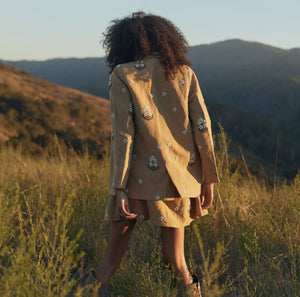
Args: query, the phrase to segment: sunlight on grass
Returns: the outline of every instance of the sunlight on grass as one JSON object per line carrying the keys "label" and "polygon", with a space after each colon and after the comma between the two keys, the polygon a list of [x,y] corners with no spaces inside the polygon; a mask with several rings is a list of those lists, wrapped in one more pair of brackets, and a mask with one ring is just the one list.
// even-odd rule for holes
{"label": "sunlight on grass", "polygon": [[[105,250],[109,226],[103,220],[108,194],[109,157],[105,155],[101,161],[86,154],[78,155],[74,152],[60,151],[58,143],[56,157],[26,155],[15,149],[3,146],[0,151],[0,296],[69,296],[75,284],[75,274],[94,267],[101,259]],[[290,185],[284,182],[277,183],[275,187],[265,178],[255,176],[250,173],[245,163],[241,165],[228,156],[229,141],[222,129],[215,139],[217,150],[216,155],[221,183],[216,186],[214,203],[208,216],[195,222],[186,229],[186,253],[190,268],[201,277],[203,297],[222,296],[300,296],[299,241],[300,178],[299,173]],[[128,251],[121,266],[113,277],[109,286],[110,296],[176,296],[176,290],[172,288],[172,270],[162,262],[159,228],[146,222],[137,225],[132,237]],[[78,287],[73,296],[79,296],[82,288]]]}

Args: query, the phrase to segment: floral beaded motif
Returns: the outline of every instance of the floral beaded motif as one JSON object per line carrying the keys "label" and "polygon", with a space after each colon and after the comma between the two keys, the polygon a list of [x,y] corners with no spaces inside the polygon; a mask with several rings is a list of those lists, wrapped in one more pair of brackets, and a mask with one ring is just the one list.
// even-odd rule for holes
{"label": "floral beaded motif", "polygon": [[137,70],[141,70],[145,69],[145,65],[142,60],[138,60],[135,64],[134,66]]}
{"label": "floral beaded motif", "polygon": [[198,126],[198,130],[203,133],[203,132],[207,132],[208,130],[207,126],[206,121],[204,118],[200,117],[197,122]]}
{"label": "floral beaded motif", "polygon": [[189,165],[191,165],[195,164],[196,160],[196,156],[194,152],[193,152],[190,157]]}
{"label": "floral beaded motif", "polygon": [[146,105],[143,110],[144,111],[143,114],[144,119],[149,120],[150,120],[154,117],[153,116],[151,109],[148,105]]}
{"label": "floral beaded motif", "polygon": [[153,171],[154,171],[159,169],[159,164],[158,166],[157,160],[154,155],[150,155],[152,156],[149,158],[148,168]]}
{"label": "floral beaded motif", "polygon": [[132,101],[130,101],[129,106],[129,113],[132,117],[134,113],[133,105]]}

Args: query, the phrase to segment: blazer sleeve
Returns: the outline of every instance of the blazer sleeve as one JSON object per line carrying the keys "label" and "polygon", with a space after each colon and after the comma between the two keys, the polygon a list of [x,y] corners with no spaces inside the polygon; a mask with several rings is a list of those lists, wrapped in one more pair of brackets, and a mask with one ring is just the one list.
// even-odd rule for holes
{"label": "blazer sleeve", "polygon": [[201,160],[202,168],[202,173],[205,183],[218,183],[219,181],[216,164],[212,136],[211,121],[203,98],[196,75],[192,72],[188,103],[189,105],[189,116],[194,134],[194,138],[197,145]]}
{"label": "blazer sleeve", "polygon": [[127,86],[120,78],[115,69],[111,75],[110,80],[110,101],[111,123],[112,132],[111,137],[111,147],[110,182],[111,194],[114,194],[114,189],[125,189],[127,183],[132,152],[134,133],[134,125],[132,115],[132,104],[130,92]]}

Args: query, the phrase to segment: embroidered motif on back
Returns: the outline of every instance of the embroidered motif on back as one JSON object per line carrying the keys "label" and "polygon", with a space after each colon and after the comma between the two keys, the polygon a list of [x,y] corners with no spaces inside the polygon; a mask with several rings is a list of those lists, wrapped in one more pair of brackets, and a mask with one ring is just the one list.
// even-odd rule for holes
{"label": "embroidered motif on back", "polygon": [[191,165],[195,164],[196,160],[196,156],[194,152],[193,152],[190,157],[189,164],[190,165]]}
{"label": "embroidered motif on back", "polygon": [[197,122],[198,126],[198,129],[201,133],[205,132],[209,131],[208,130],[207,126],[206,121],[205,119],[200,117]]}
{"label": "embroidered motif on back", "polygon": [[132,101],[130,101],[129,106],[129,113],[132,117],[134,113],[133,105]]}
{"label": "embroidered motif on back", "polygon": [[155,156],[151,155],[151,157],[149,159],[148,168],[153,171],[160,169],[159,168],[159,164],[158,166],[157,159],[156,160]]}
{"label": "embroidered motif on back", "polygon": [[135,64],[134,66],[137,70],[141,70],[145,69],[145,65],[142,60],[138,60]]}
{"label": "embroidered motif on back", "polygon": [[149,120],[150,120],[154,117],[153,116],[151,109],[148,105],[146,105],[143,110],[144,111],[143,114],[144,119]]}

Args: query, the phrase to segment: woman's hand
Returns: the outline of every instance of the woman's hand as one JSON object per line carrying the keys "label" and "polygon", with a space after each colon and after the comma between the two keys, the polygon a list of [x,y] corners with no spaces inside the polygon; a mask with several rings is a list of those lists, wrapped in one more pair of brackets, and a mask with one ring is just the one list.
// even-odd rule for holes
{"label": "woman's hand", "polygon": [[128,200],[127,196],[123,190],[121,189],[115,189],[115,193],[117,206],[118,209],[120,214],[120,217],[127,219],[132,219],[136,218],[137,214],[131,213],[130,212]]}
{"label": "woman's hand", "polygon": [[212,205],[213,197],[213,183],[204,183],[203,185],[202,183],[200,198],[201,196],[202,208],[203,209],[207,209]]}

